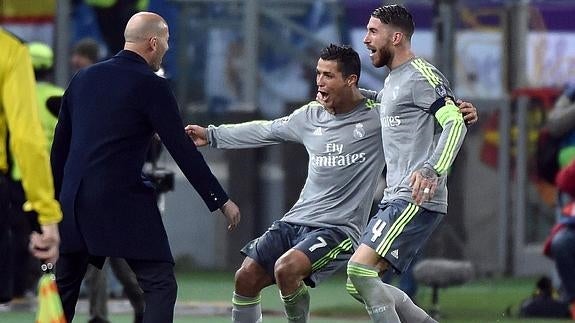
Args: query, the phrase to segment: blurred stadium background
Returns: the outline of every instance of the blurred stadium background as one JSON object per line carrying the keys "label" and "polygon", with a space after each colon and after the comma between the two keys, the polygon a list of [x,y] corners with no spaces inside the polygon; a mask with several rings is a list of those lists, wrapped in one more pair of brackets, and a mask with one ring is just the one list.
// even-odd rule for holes
{"label": "blurred stadium background", "polygon": [[[387,71],[374,69],[362,42],[369,13],[380,4],[402,3],[415,14],[416,30],[412,44],[414,51],[439,67],[450,80],[457,96],[475,103],[480,115],[480,122],[472,127],[450,176],[450,213],[425,250],[425,256],[469,260],[474,264],[479,278],[532,276],[552,273],[553,264],[541,254],[542,243],[554,221],[553,206],[553,188],[533,175],[533,155],[538,128],[565,83],[575,79],[575,0],[439,0],[387,1],[365,0],[149,0],[148,9],[164,16],[170,27],[170,50],[164,60],[165,73],[172,83],[185,121],[204,125],[274,118],[287,114],[315,96],[315,66],[320,48],[332,42],[352,45],[361,54],[363,65],[360,86],[380,90]],[[199,270],[233,270],[242,262],[238,250],[245,242],[260,234],[286,211],[296,199],[305,177],[307,158],[304,148],[293,145],[256,150],[234,151],[202,150],[211,166],[242,210],[243,220],[237,232],[226,233],[223,217],[212,216],[164,152],[158,164],[176,171],[176,189],[165,195],[163,216],[177,262]],[[104,56],[113,55],[102,40],[92,9],[81,0],[0,0],[0,24],[26,41],[42,41],[54,46],[56,57],[55,82],[65,87],[70,77],[69,57],[73,43],[89,36],[99,41]]]}

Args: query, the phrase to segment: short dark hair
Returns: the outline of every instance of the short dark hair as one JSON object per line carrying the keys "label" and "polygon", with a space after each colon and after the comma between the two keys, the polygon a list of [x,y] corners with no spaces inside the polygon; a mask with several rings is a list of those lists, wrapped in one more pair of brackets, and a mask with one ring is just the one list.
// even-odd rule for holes
{"label": "short dark hair", "polygon": [[349,46],[345,45],[339,46],[334,44],[330,44],[330,45],[322,49],[320,54],[320,58],[324,60],[333,60],[337,61],[339,69],[344,77],[347,77],[354,74],[357,75],[358,81],[359,81],[361,70],[361,64],[360,60],[359,55],[354,49]]}
{"label": "short dark hair", "polygon": [[379,7],[374,10],[371,15],[372,17],[377,18],[383,23],[386,24],[391,25],[400,29],[404,32],[409,40],[410,40],[414,32],[415,26],[411,13],[403,6],[394,4],[395,5],[388,5]]}
{"label": "short dark hair", "polygon": [[77,42],[73,48],[72,53],[88,58],[91,61],[95,63],[99,60],[99,46],[98,42],[93,39],[89,38],[84,38]]}

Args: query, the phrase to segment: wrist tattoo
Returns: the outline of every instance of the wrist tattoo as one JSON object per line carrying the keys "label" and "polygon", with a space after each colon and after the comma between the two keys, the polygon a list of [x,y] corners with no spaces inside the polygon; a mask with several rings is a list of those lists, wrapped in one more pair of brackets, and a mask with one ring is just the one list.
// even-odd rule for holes
{"label": "wrist tattoo", "polygon": [[429,167],[425,167],[421,168],[420,173],[421,174],[423,178],[430,180],[434,179],[438,177],[437,173],[431,168]]}

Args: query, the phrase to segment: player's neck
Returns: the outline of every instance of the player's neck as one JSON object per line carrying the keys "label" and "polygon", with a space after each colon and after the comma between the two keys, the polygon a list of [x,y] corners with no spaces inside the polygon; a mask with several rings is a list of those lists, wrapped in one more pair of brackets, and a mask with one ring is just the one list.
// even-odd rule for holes
{"label": "player's neck", "polygon": [[345,104],[343,104],[337,109],[336,110],[336,114],[344,114],[349,112],[355,109],[365,98],[360,92],[358,88],[354,88],[352,91],[352,95],[349,96],[349,100],[346,100]]}
{"label": "player's neck", "polygon": [[388,67],[392,70],[412,59],[416,56],[415,55],[410,49],[406,49],[404,50],[397,50],[391,64],[392,65]]}

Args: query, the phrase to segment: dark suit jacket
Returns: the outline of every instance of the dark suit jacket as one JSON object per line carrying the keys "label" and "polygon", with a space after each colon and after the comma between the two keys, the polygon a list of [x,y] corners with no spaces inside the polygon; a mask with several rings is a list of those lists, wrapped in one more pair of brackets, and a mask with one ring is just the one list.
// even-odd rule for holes
{"label": "dark suit jacket", "polygon": [[61,244],[60,253],[85,251],[94,256],[113,256],[146,260],[173,261],[166,233],[157,207],[155,190],[142,180],[141,172],[153,134],[157,132],[170,154],[211,211],[218,209],[229,199],[200,154],[185,132],[175,98],[166,80],[154,74],[143,58],[133,52],[124,50],[109,60],[91,66],[78,72],[71,81],[64,95],[51,153],[51,160],[55,186],[65,216],[60,224]]}

